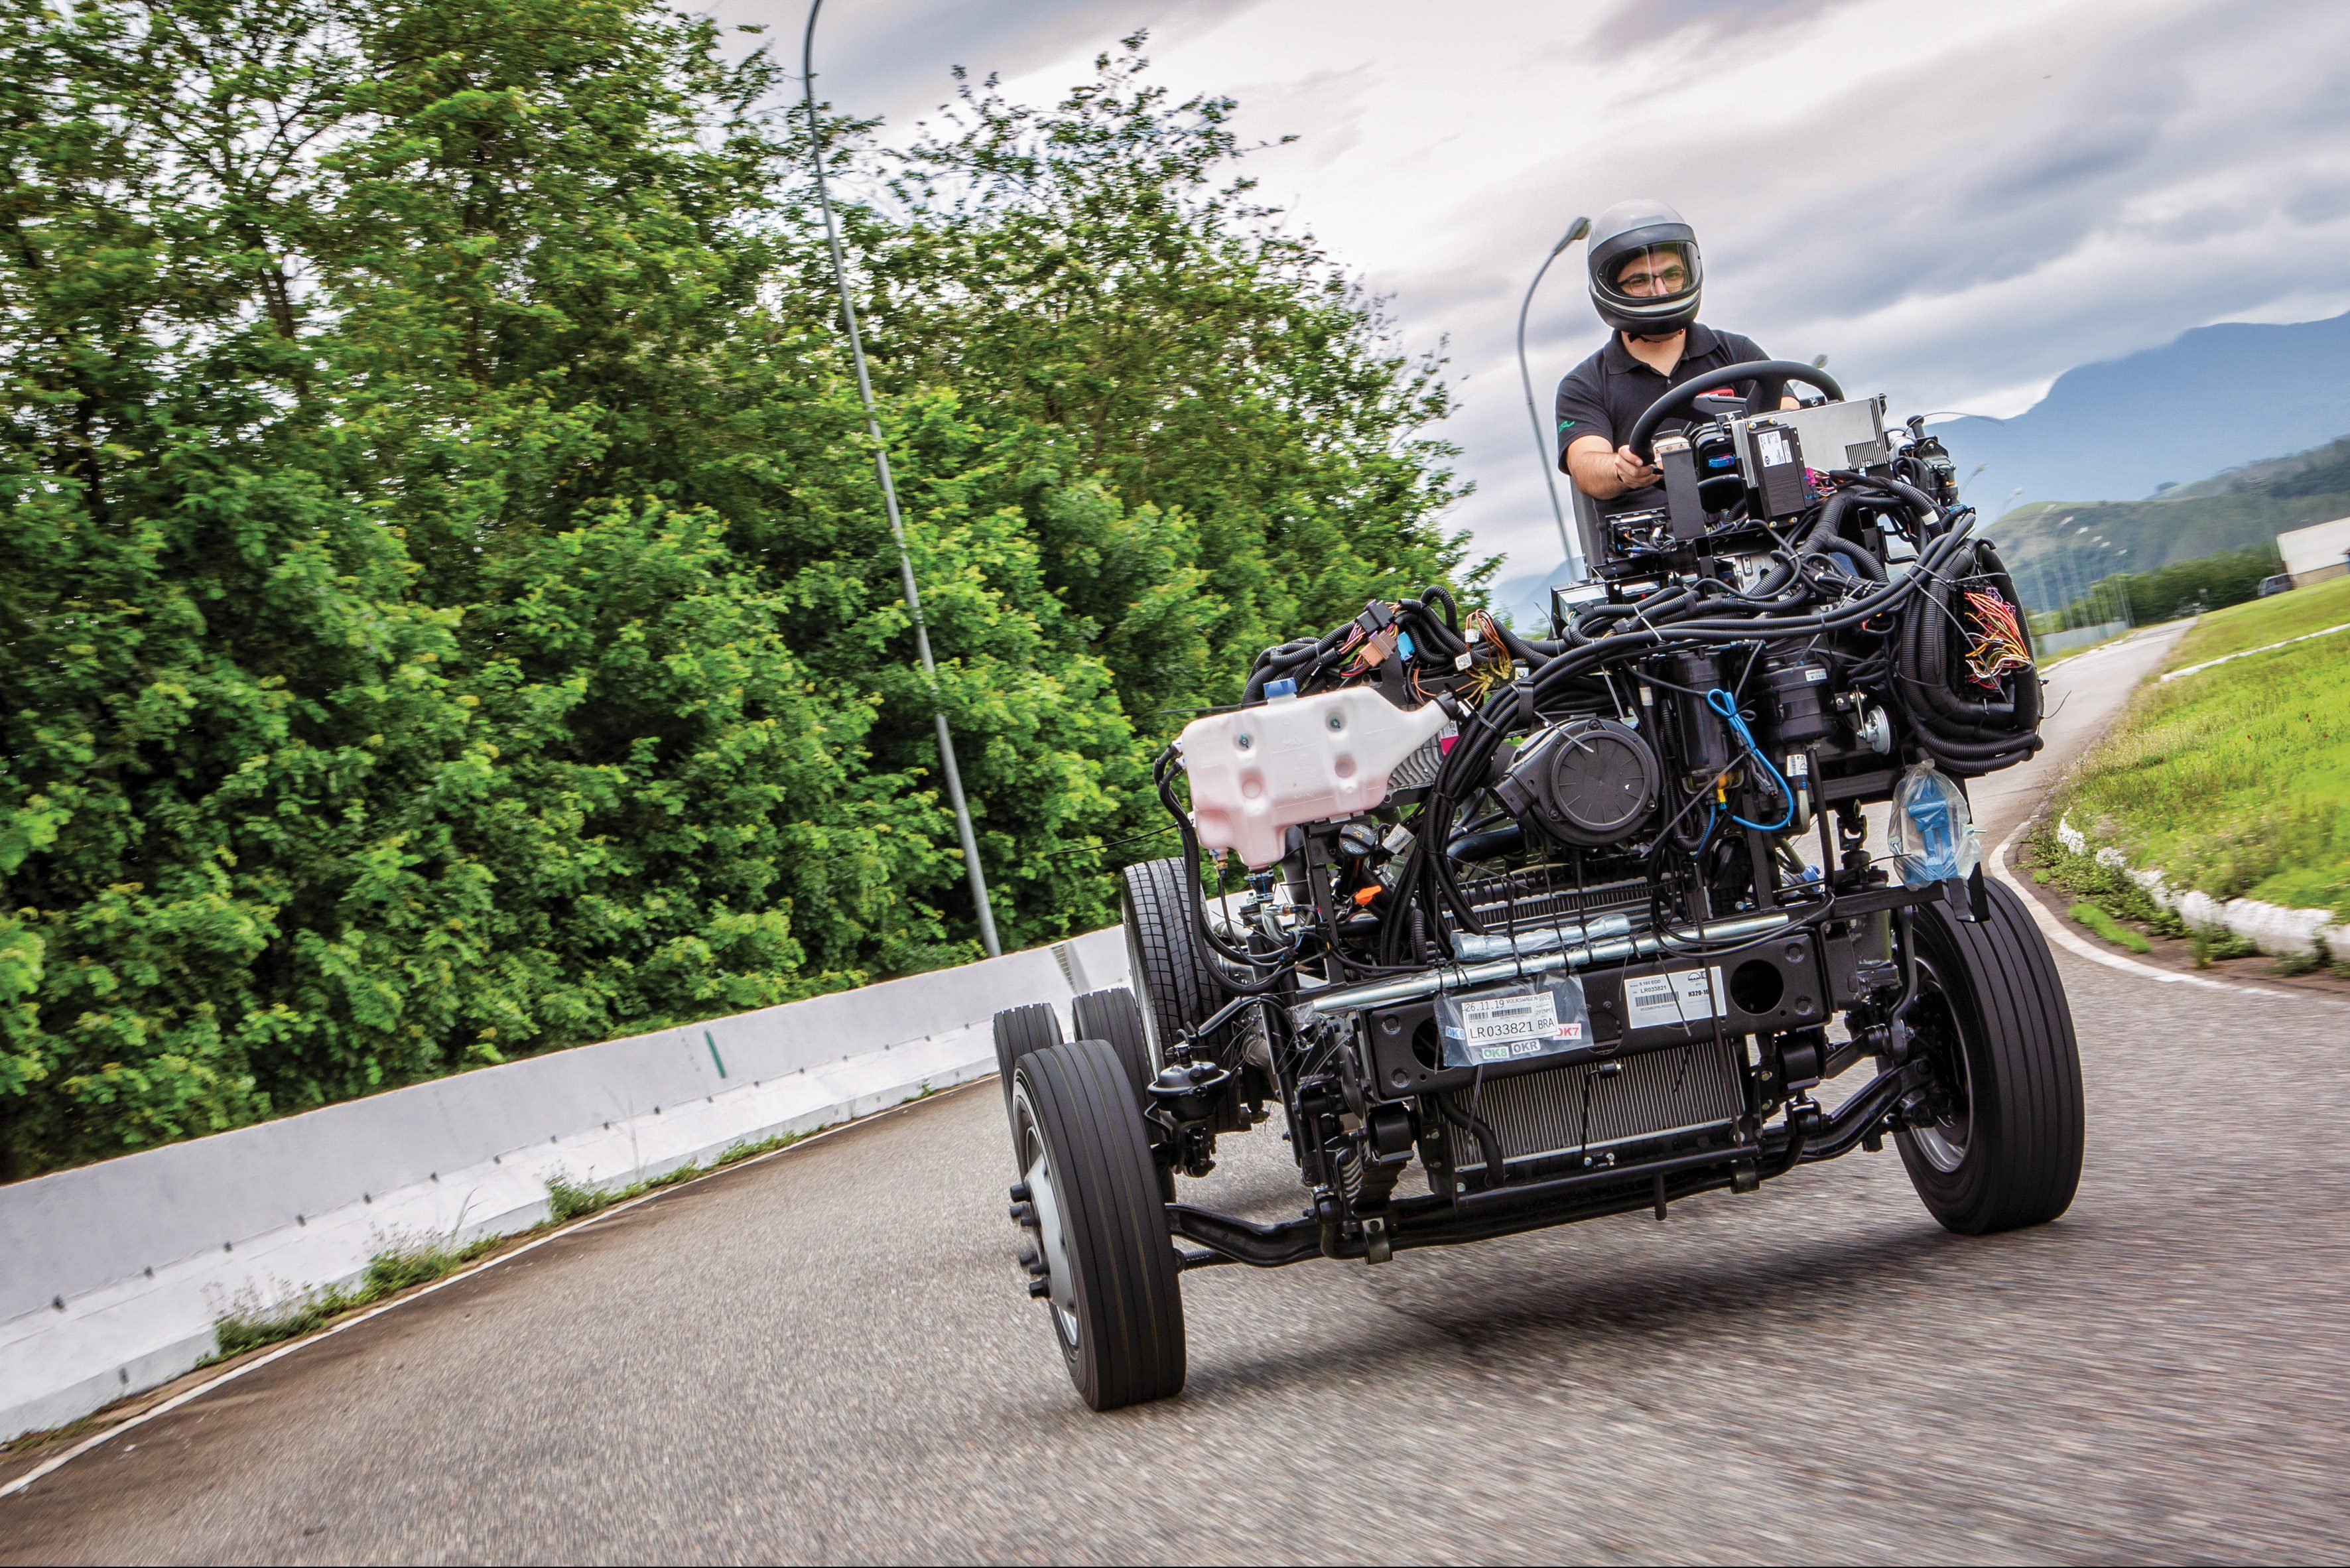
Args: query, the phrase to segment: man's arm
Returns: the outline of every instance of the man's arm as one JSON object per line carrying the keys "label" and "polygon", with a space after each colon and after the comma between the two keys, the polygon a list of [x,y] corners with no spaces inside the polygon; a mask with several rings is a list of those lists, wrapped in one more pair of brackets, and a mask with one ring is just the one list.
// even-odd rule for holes
{"label": "man's arm", "polygon": [[1617,447],[1599,383],[1598,355],[1561,380],[1555,401],[1556,428],[1561,444],[1558,465],[1585,494],[1596,500],[1612,500],[1658,482],[1658,471]]}

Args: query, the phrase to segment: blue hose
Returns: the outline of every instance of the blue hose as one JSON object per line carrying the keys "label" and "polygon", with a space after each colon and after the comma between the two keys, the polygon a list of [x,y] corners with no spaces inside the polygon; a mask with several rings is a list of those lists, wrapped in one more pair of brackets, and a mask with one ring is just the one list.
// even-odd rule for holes
{"label": "blue hose", "polygon": [[1771,824],[1755,823],[1732,815],[1731,820],[1739,826],[1768,833],[1784,830],[1793,821],[1794,800],[1792,789],[1757,744],[1731,694],[1718,687],[1705,693],[1707,705],[1723,720],[1741,746],[1772,781],[1785,806],[1780,820]]}

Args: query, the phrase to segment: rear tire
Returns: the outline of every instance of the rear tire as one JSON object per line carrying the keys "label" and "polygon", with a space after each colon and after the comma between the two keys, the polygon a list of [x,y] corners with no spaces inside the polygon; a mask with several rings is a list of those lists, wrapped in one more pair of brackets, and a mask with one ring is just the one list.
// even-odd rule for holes
{"label": "rear tire", "polygon": [[[1056,1013],[1048,1003],[1032,1003],[997,1012],[993,1018],[993,1034],[1007,1117],[1011,1115],[1015,1068],[1019,1061],[1035,1051],[1062,1044],[1064,1037]],[[1015,1157],[1018,1151],[1015,1128]]]}
{"label": "rear tire", "polygon": [[1053,1326],[1075,1386],[1092,1409],[1106,1410],[1168,1397],[1180,1391],[1186,1374],[1183,1318],[1176,1257],[1139,1110],[1118,1054],[1107,1041],[1081,1040],[1030,1053],[1015,1067],[1013,1117],[1032,1222],[1037,1229]]}
{"label": "rear tire", "polygon": [[2067,1002],[2047,943],[2015,894],[1999,882],[1988,884],[1988,919],[1962,922],[1944,905],[1921,909],[1912,927],[1918,951],[1920,992],[1907,1018],[1914,1039],[1944,1063],[1936,1124],[1898,1132],[1896,1146],[1921,1199],[1939,1222],[1956,1233],[1982,1234],[2043,1223],[2063,1215],[2077,1191],[2085,1148],[2085,1116],[2076,1039]]}
{"label": "rear tire", "polygon": [[1155,1080],[1159,1063],[1154,1056],[1139,1005],[1131,990],[1119,986],[1079,995],[1073,1002],[1073,1023],[1076,1038],[1107,1041],[1117,1052],[1136,1090],[1139,1104],[1146,1105],[1149,1087]]}
{"label": "rear tire", "polygon": [[[1107,1041],[1118,1054],[1136,1091],[1138,1107],[1146,1111],[1150,1104],[1149,1088],[1156,1080],[1159,1064],[1154,1059],[1138,1003],[1130,991],[1120,986],[1077,996],[1073,1002],[1073,1021],[1077,1038]],[[1158,1168],[1159,1189],[1164,1201],[1175,1201],[1176,1194],[1172,1167],[1162,1162]],[[1156,1136],[1156,1130],[1145,1120],[1146,1138]],[[1163,1149],[1155,1151],[1154,1158],[1173,1157]]]}

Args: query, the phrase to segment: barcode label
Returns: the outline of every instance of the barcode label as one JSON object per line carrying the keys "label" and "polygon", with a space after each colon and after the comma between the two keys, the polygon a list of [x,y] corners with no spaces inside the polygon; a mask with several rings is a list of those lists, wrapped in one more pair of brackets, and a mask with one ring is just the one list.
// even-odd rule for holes
{"label": "barcode label", "polygon": [[1718,967],[1629,977],[1624,982],[1626,1027],[1637,1029],[1664,1024],[1685,1024],[1705,1022],[1726,1013],[1721,971]]}
{"label": "barcode label", "polygon": [[1581,1021],[1561,1022],[1554,996],[1544,992],[1531,995],[1463,1001],[1461,1006],[1463,1043],[1477,1060],[1503,1060],[1513,1053],[1503,1048],[1516,1041],[1526,1044],[1529,1054],[1554,1042],[1578,1042],[1584,1034]]}

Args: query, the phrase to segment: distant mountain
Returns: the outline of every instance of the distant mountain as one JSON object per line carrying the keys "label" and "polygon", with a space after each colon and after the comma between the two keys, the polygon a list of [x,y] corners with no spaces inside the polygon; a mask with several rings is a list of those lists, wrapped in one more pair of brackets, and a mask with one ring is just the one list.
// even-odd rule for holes
{"label": "distant mountain", "polygon": [[1546,571],[1516,573],[1498,578],[1492,586],[1491,601],[1493,611],[1523,635],[1548,636],[1550,607],[1550,586],[1569,580],[1564,556]]}
{"label": "distant mountain", "polygon": [[1991,514],[2005,509],[2000,499],[2022,486],[2019,504],[2148,498],[2160,487],[2318,446],[2350,430],[2350,312],[2329,319],[2284,325],[2223,324],[2191,330],[2161,348],[2066,371],[2033,408],[2010,420],[1961,418],[1933,426],[1968,476],[1980,462],[1988,468],[1970,483],[1968,499]]}

